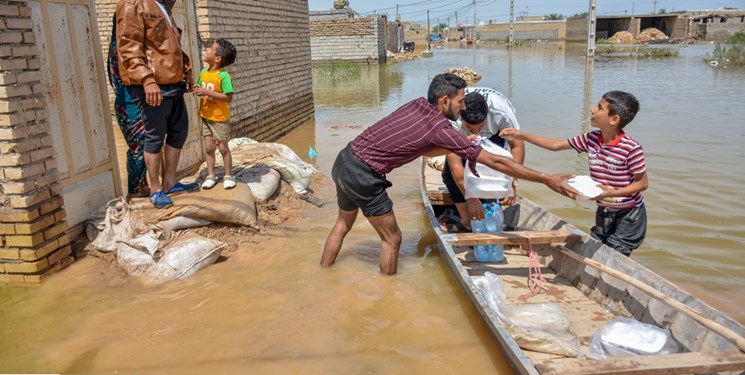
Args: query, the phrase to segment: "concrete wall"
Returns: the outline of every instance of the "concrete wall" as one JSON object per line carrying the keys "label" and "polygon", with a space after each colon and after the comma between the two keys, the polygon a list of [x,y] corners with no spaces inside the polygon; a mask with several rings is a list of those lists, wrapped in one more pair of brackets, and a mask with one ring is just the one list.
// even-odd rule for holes
{"label": "concrete wall", "polygon": [[66,232],[68,228],[64,203],[59,191],[57,164],[54,158],[54,148],[48,120],[39,53],[36,43],[30,9],[25,2],[11,1],[0,1],[0,269],[0,282],[39,282],[48,276],[72,263],[70,239]]}
{"label": "concrete wall", "polygon": [[728,18],[725,23],[718,22],[704,23],[700,23],[697,25],[698,35],[702,37],[705,40],[721,42],[725,40],[731,35],[737,32],[745,32],[745,22],[742,21],[742,18]]}
{"label": "concrete wall", "polygon": [[385,19],[381,17],[366,17],[368,18],[341,19],[310,21],[310,28],[311,60],[316,61],[338,61],[371,62],[377,63],[384,62],[386,57],[385,48]]}

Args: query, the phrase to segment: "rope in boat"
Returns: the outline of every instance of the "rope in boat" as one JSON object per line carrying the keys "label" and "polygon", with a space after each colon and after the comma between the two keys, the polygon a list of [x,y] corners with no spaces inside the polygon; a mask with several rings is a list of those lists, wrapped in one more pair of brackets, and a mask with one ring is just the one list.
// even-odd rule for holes
{"label": "rope in boat", "polygon": [[541,266],[538,260],[537,255],[533,250],[530,234],[529,232],[525,232],[528,242],[526,251],[529,255],[528,278],[528,285],[530,289],[526,294],[519,296],[519,300],[525,301],[539,293],[545,280],[541,271]]}

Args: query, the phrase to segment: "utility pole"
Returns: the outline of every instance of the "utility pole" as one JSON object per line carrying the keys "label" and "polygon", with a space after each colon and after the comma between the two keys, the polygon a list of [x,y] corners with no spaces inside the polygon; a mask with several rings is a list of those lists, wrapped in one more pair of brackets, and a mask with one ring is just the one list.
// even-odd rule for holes
{"label": "utility pole", "polygon": [[430,51],[431,50],[431,46],[430,23],[429,10],[427,10],[427,35],[428,49],[426,50]]}
{"label": "utility pole", "polygon": [[472,39],[475,45],[476,35],[476,27],[477,23],[476,18],[476,0],[473,0],[472,4],[473,10],[473,20]]}
{"label": "utility pole", "polygon": [[458,35],[458,14],[456,10],[455,15],[456,32],[456,39]]}
{"label": "utility pole", "polygon": [[632,1],[632,7],[631,16],[633,17],[635,13],[634,9],[635,5],[634,1],[633,3]]}
{"label": "utility pole", "polygon": [[653,14],[656,14],[656,4],[659,2],[655,0],[654,2],[653,0]]}
{"label": "utility pole", "polygon": [[514,40],[513,29],[514,31],[514,0],[510,0],[510,20],[509,33],[508,44],[511,48],[513,46]]}
{"label": "utility pole", "polygon": [[587,50],[586,57],[589,59],[594,58],[595,48],[596,19],[596,0],[590,0],[589,3],[588,23],[587,36]]}

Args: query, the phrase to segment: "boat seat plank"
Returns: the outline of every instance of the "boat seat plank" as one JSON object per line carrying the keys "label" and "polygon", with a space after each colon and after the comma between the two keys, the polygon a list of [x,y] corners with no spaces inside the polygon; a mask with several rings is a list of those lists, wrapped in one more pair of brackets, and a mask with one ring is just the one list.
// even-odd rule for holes
{"label": "boat seat plank", "polygon": [[459,233],[449,237],[453,246],[468,246],[494,244],[513,245],[541,244],[562,243],[577,243],[582,242],[582,236],[565,230],[554,230],[550,231],[507,231],[496,234],[492,233]]}
{"label": "boat seat plank", "polygon": [[683,374],[720,372],[741,370],[745,369],[745,353],[734,350],[722,352],[697,352],[683,353],[655,356],[640,356],[617,358],[602,360],[583,360],[575,358],[559,358],[545,360],[534,364],[542,375],[557,374],[572,374],[576,375],[589,374],[622,374],[626,375]]}

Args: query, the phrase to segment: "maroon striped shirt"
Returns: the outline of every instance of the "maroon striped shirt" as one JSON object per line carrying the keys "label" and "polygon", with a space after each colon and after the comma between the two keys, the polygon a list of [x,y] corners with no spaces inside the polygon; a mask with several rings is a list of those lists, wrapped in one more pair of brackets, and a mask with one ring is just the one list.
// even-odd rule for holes
{"label": "maroon striped shirt", "polygon": [[440,147],[453,152],[473,165],[482,148],[472,143],[457,131],[443,114],[433,105],[424,98],[418,98],[404,105],[369,127],[352,141],[351,146],[353,154],[379,174],[384,175],[401,166],[410,162],[436,147]]}

